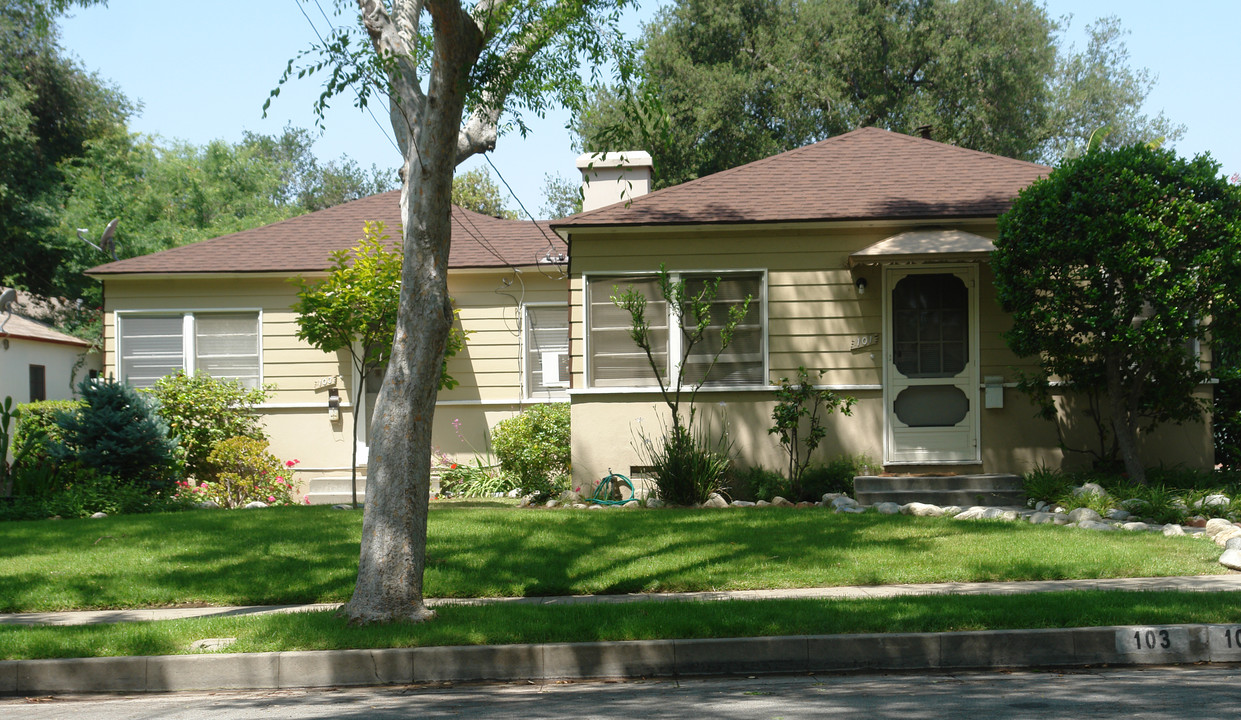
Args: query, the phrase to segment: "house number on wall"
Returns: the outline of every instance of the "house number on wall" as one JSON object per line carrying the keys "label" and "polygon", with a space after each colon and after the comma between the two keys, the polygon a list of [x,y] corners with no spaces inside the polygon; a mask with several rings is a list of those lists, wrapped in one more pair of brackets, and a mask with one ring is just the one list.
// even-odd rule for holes
{"label": "house number on wall", "polygon": [[327,377],[322,377],[314,380],[314,389],[331,388],[336,387],[337,380],[338,376],[331,376]]}
{"label": "house number on wall", "polygon": [[880,335],[876,333],[859,336],[852,338],[850,350],[855,350],[879,345]]}

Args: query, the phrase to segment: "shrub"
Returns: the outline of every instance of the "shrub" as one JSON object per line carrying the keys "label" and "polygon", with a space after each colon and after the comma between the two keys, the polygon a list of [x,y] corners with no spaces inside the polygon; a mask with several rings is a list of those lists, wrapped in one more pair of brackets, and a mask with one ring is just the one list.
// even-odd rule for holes
{"label": "shrub", "polygon": [[256,500],[272,505],[287,505],[296,504],[293,498],[292,469],[297,462],[293,460],[283,463],[268,452],[267,441],[246,437],[233,437],[217,443],[205,462],[208,475],[205,498],[227,508],[236,508]]}
{"label": "shrub", "polygon": [[28,403],[20,405],[21,419],[16,428],[15,441],[18,445],[30,444],[31,450],[28,459],[29,464],[48,463],[52,461],[51,447],[64,443],[63,432],[57,423],[57,419],[65,414],[78,412],[85,404],[79,400],[50,400]]}
{"label": "shrub", "polygon": [[871,464],[863,458],[841,456],[825,464],[816,464],[807,468],[802,477],[802,489],[799,498],[787,498],[793,500],[820,501],[823,495],[829,493],[844,493],[852,496],[854,489],[854,478],[858,473],[858,466],[865,463]]}
{"label": "shrub", "polygon": [[220,441],[234,437],[247,437],[259,440],[268,439],[253,407],[267,400],[270,388],[247,388],[238,381],[216,379],[202,372],[191,375],[180,372],[159,379],[149,392],[158,400],[158,414],[167,422],[170,436],[178,439],[178,454],[183,466],[183,475],[196,478],[203,474],[209,454]]}
{"label": "shrub", "polygon": [[789,482],[781,473],[759,466],[754,466],[730,472],[727,477],[727,491],[733,500],[764,500],[769,501],[776,496],[787,497]]}
{"label": "shrub", "polygon": [[667,429],[659,444],[640,434],[638,448],[654,479],[656,497],[673,505],[696,505],[705,502],[712,493],[724,490],[724,477],[731,464],[730,455],[731,445],[726,434],[721,434],[719,441],[712,442],[709,437],[710,429],[704,430],[698,425],[693,431],[682,426]]}
{"label": "shrub", "polygon": [[570,407],[567,403],[552,403],[532,406],[519,415],[502,421],[492,431],[492,445],[503,472],[512,478],[514,485],[522,495],[534,495],[538,499],[546,498],[566,486],[571,467]]}
{"label": "shrub", "polygon": [[1044,466],[1040,466],[1023,475],[1023,490],[1028,502],[1034,502],[1043,501],[1052,503],[1071,491],[1074,485],[1073,478],[1060,471]]}
{"label": "shrub", "polygon": [[101,474],[154,489],[170,487],[175,479],[175,442],[168,437],[168,427],[156,413],[154,399],[125,384],[109,380],[85,380],[78,386],[85,405],[76,412],[61,412],[56,421],[63,434],[62,441],[50,447],[53,457],[59,462],[77,461]]}
{"label": "shrub", "polygon": [[477,459],[471,464],[457,463],[445,458],[439,459],[440,492],[447,496],[458,497],[492,497],[498,494],[504,494],[514,489],[515,485],[513,480],[494,466],[487,466]]}
{"label": "shrub", "polygon": [[[798,367],[796,382],[782,377],[775,395],[777,401],[772,412],[773,426],[767,431],[771,434],[778,434],[782,445],[789,458],[788,473],[791,494],[801,497],[814,493],[803,486],[804,476],[814,452],[827,434],[821,418],[838,410],[844,415],[851,415],[855,398],[839,396],[829,389],[816,389],[804,367]],[[818,370],[820,378],[826,371]]]}
{"label": "shrub", "polygon": [[57,477],[62,485],[50,491],[13,498],[8,504],[0,504],[0,520],[31,520],[51,517],[72,518],[88,517],[98,511],[113,515],[170,511],[183,508],[170,493],[152,493],[149,488],[118,480],[76,463],[70,462],[61,465],[57,470]]}

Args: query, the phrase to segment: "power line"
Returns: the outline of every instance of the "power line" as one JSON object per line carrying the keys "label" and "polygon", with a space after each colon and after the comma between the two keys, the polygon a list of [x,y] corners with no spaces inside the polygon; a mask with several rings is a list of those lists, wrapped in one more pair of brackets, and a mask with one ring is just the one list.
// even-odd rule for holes
{"label": "power line", "polygon": [[[360,105],[373,120],[383,135],[397,151],[401,152],[399,145],[384,126],[378,120],[369,106],[362,101],[361,94],[351,83],[349,87],[354,93]],[[327,44],[302,5],[302,0],[292,0],[295,4],[312,29],[322,46],[327,50]],[[333,32],[337,29],[327,17],[318,0],[314,0],[316,5]],[[413,143],[416,156],[417,156],[417,146]],[[422,165],[420,156],[418,156],[419,164]]]}
{"label": "power line", "polygon": [[[549,248],[546,259],[558,268],[562,280],[565,274],[559,262],[551,260],[553,251],[560,255],[559,250],[549,235],[528,210],[487,154],[483,153],[483,157],[525,214],[548,242]],[[542,272],[540,261],[537,257],[535,265],[540,269],[540,273],[550,278],[547,274]]]}

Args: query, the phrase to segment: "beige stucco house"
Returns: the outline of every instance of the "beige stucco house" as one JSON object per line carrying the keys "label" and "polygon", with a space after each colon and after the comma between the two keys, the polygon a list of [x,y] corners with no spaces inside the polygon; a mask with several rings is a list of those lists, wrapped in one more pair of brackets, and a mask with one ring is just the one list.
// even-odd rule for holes
{"label": "beige stucco house", "polygon": [[[276,389],[261,409],[274,453],[282,459],[299,459],[298,474],[313,502],[336,502],[348,497],[352,443],[358,443],[360,464],[365,464],[369,415],[381,377],[369,378],[365,394],[345,353],[328,355],[298,339],[293,305],[297,292],[289,278],[325,276],[330,252],[356,246],[366,221],[383,221],[389,233],[399,238],[399,193],[395,190],[258,228],[150,255],[109,263],[88,271],[105,284],[105,372],[139,387],[151,386],[157,378],[180,369],[238,379],[249,386],[272,385]],[[465,349],[450,361],[449,371],[460,385],[439,394],[433,441],[445,453],[462,460],[487,451],[486,430],[530,404],[566,399],[569,381],[566,244],[542,223],[502,220],[454,207],[448,287],[459,310],[460,327],[469,333]],[[352,413],[362,413],[358,437],[352,435]]]}
{"label": "beige stucco house", "polygon": [[[821,456],[863,454],[887,471],[1023,472],[1040,464],[1057,467],[1085,461],[1062,451],[1055,424],[1035,418],[1033,405],[1014,389],[1022,363],[1006,347],[1000,335],[1011,323],[996,301],[989,258],[998,218],[1022,189],[1051,168],[872,128],[867,128],[551,224],[568,244],[574,483],[588,486],[610,470],[640,474],[645,461],[635,449],[639,435],[657,436],[667,413],[648,362],[627,335],[629,318],[609,300],[616,290],[634,287],[645,293],[662,371],[673,374],[682,337],[655,288],[654,275],[662,262],[675,276],[692,281],[720,277],[720,304],[752,296],[751,308],[732,346],[725,351],[698,397],[699,413],[718,433],[726,426],[740,463],[781,467],[783,455],[775,436],[769,435],[774,385],[801,367],[826,370],[822,384],[859,400],[852,417],[832,416]],[[1207,466],[1214,457],[1208,425],[1170,426],[1145,441],[1146,461]],[[1085,442],[1090,429],[1070,398],[1061,398],[1069,442]],[[691,355],[686,362],[702,376],[710,351]]]}

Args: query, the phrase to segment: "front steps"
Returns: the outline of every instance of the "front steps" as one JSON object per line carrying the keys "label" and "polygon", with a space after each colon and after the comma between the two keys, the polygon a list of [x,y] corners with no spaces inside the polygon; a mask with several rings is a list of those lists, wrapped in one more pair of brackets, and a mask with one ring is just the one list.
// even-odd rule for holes
{"label": "front steps", "polygon": [[1021,477],[1011,474],[994,473],[986,474],[890,476],[859,476],[854,478],[855,499],[861,505],[872,505],[884,502],[894,502],[901,505],[917,502],[941,506],[1024,506],[1026,502]]}
{"label": "front steps", "polygon": [[[309,481],[306,495],[311,505],[325,505],[348,504],[352,502],[351,479],[348,474],[316,477]],[[366,481],[365,468],[359,468],[357,482],[357,499],[360,504],[364,502]],[[439,479],[438,474],[432,473],[430,484],[433,495],[439,492]]]}

